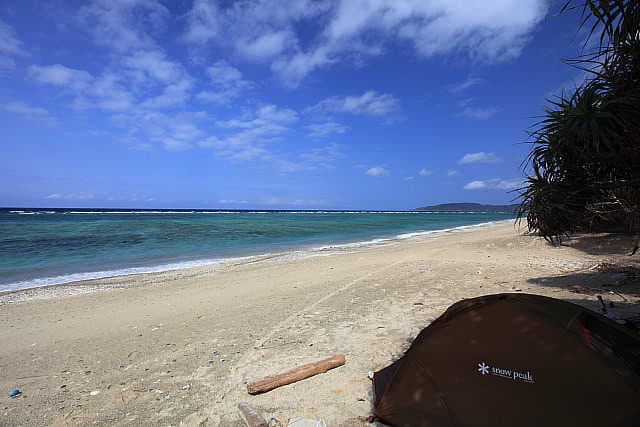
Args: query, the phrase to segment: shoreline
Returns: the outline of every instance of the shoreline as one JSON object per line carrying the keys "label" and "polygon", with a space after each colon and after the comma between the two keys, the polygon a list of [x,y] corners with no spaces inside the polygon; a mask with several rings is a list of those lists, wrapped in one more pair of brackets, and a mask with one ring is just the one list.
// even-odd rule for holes
{"label": "shoreline", "polygon": [[328,251],[338,251],[344,249],[352,249],[429,236],[440,233],[458,232],[469,229],[485,227],[494,224],[509,223],[517,220],[514,218],[459,226],[441,229],[425,230],[398,234],[391,237],[382,237],[359,241],[329,245],[312,246],[307,248],[285,250],[278,252],[268,252],[241,256],[229,257],[196,259],[192,260],[118,269],[67,274],[37,278],[5,284],[0,284],[0,290],[0,306],[4,303],[5,297],[12,294],[39,289],[68,286],[77,286],[105,279],[142,275],[192,269],[238,262],[254,262],[263,258],[283,258],[288,257],[303,258],[323,255]]}

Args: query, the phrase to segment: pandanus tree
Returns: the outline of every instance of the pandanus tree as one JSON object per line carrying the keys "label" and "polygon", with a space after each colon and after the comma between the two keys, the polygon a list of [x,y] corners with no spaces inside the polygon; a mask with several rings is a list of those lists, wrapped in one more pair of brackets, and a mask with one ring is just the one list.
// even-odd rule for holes
{"label": "pandanus tree", "polygon": [[529,229],[554,242],[571,233],[611,230],[633,233],[640,232],[640,0],[583,0],[579,4],[569,0],[562,9],[581,8],[583,26],[590,31],[590,38],[597,47],[569,63],[585,72],[586,77],[583,83],[568,94],[563,94],[549,101],[543,116],[530,133],[532,149],[525,163],[525,169],[529,175],[521,191],[521,204],[518,214],[520,219],[525,218]]}

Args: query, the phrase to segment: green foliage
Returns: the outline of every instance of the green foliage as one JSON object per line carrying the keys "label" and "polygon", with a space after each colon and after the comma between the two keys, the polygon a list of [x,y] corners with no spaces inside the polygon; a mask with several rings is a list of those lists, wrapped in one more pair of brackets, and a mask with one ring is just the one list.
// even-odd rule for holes
{"label": "green foliage", "polygon": [[562,9],[581,7],[583,19],[582,25],[590,27],[590,37],[598,37],[598,49],[570,62],[587,73],[586,81],[570,95],[564,94],[549,102],[544,115],[530,134],[533,147],[526,161],[532,170],[521,193],[522,201],[518,214],[520,218],[526,217],[530,231],[537,231],[548,240],[555,241],[570,233],[615,228],[631,233],[639,231],[640,223],[640,0],[589,0],[577,6],[570,0]]}

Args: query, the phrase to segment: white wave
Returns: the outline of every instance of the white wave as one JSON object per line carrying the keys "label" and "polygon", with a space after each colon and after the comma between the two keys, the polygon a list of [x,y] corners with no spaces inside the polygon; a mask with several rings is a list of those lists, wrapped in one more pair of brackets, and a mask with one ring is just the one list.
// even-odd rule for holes
{"label": "white wave", "polygon": [[77,214],[188,214],[197,213],[194,211],[68,211],[64,213]]}
{"label": "white wave", "polygon": [[465,230],[474,228],[487,226],[493,224],[507,222],[511,222],[513,219],[503,220],[491,221],[475,224],[458,226],[449,228],[441,229],[437,229],[425,231],[421,231],[408,233],[404,233],[397,236],[395,236],[399,239],[405,239],[427,235],[439,233],[443,233],[457,231]]}
{"label": "white wave", "polygon": [[164,264],[153,266],[125,268],[121,269],[69,274],[35,279],[8,284],[0,285],[0,292],[3,292],[65,284],[74,282],[122,276],[145,273],[153,273],[184,269],[214,264],[224,261],[226,259],[204,259]]}

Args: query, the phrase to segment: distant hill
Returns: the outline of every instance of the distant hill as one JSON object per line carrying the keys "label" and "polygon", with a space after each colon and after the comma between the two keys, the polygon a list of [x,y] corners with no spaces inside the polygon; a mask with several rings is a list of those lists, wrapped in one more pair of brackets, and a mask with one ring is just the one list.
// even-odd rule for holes
{"label": "distant hill", "polygon": [[518,208],[519,204],[501,205],[488,205],[476,203],[449,203],[445,204],[441,204],[416,208],[415,211],[427,211],[450,212],[516,212]]}

